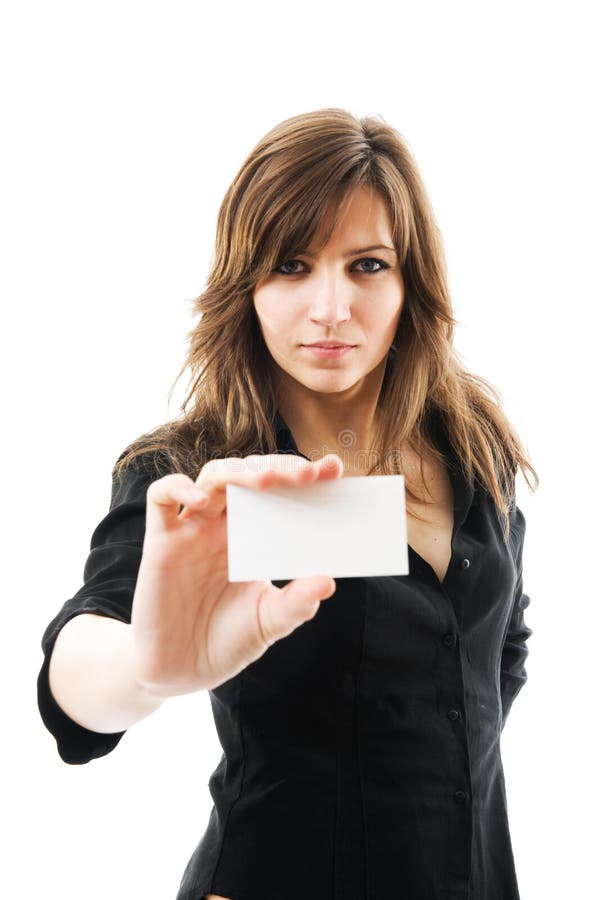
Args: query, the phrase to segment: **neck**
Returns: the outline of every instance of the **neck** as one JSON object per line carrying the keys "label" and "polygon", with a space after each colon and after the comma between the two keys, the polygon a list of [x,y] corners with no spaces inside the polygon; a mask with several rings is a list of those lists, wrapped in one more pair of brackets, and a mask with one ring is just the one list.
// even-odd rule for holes
{"label": "neck", "polygon": [[328,453],[336,453],[351,465],[351,458],[358,453],[368,453],[373,441],[376,408],[384,372],[384,365],[374,370],[360,383],[344,391],[327,394],[311,390],[282,372],[278,382],[278,409],[292,433],[299,451],[312,459],[317,459]]}

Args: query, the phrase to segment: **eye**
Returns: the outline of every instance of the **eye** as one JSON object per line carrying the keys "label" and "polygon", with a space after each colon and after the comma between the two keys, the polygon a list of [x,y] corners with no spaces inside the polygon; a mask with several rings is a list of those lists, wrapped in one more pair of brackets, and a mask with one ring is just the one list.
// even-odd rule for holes
{"label": "eye", "polygon": [[374,274],[380,271],[390,268],[389,264],[388,264],[382,260],[375,258],[363,258],[358,260],[356,264],[364,262],[373,263],[379,268],[374,269],[370,268],[362,271],[370,274],[370,273]]}
{"label": "eye", "polygon": [[[377,268],[370,268],[359,270],[362,274],[376,274],[386,269],[390,268],[389,264],[382,260],[377,258],[363,258],[356,261],[353,266],[355,266],[361,263],[374,263]],[[284,262],[274,270],[276,273],[287,276],[290,275],[301,274],[301,270],[297,270],[289,272],[282,271],[284,267],[294,264],[307,265],[300,260],[295,259],[291,259]]]}
{"label": "eye", "polygon": [[286,261],[274,270],[277,273],[284,275],[290,275],[297,274],[297,271],[287,272],[281,271],[283,267],[288,266],[293,263],[303,265],[303,264],[300,260],[292,259]]}

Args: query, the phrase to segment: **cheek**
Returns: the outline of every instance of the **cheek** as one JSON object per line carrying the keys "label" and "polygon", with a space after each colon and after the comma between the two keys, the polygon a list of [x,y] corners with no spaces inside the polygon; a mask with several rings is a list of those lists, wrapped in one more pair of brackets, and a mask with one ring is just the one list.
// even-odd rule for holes
{"label": "cheek", "polygon": [[385,308],[381,309],[380,305],[368,315],[366,326],[370,337],[375,339],[378,338],[382,344],[392,338],[396,331],[402,309],[398,309],[396,303]]}
{"label": "cheek", "polygon": [[254,304],[256,315],[264,337],[271,343],[281,343],[297,332],[297,318],[294,314],[293,309],[289,303],[284,303],[282,298],[264,298]]}
{"label": "cheek", "polygon": [[276,331],[277,326],[276,307],[274,303],[268,302],[268,297],[261,297],[253,301],[257,319],[263,334],[266,338],[271,332]]}
{"label": "cheek", "polygon": [[290,336],[292,331],[290,322],[283,316],[279,313],[267,313],[262,317],[261,322],[262,331],[265,338],[270,344],[283,344]]}
{"label": "cheek", "polygon": [[393,298],[393,302],[390,302],[385,319],[387,326],[387,330],[395,333],[401,316],[404,304],[403,296],[398,303],[397,298]]}

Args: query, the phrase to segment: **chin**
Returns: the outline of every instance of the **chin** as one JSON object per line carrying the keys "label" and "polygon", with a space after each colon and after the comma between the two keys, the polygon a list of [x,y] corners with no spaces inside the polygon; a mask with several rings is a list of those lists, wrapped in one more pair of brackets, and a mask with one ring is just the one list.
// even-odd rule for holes
{"label": "chin", "polygon": [[278,361],[276,364],[283,379],[290,379],[304,388],[316,393],[327,394],[335,394],[351,389],[363,376],[358,375],[350,375],[347,371],[343,372],[332,368],[328,370],[322,369],[315,371],[302,372],[286,369]]}
{"label": "chin", "polygon": [[302,382],[304,386],[315,392],[323,394],[332,394],[341,393],[350,390],[357,383],[357,379],[346,379],[342,380],[330,379],[319,379],[314,381]]}

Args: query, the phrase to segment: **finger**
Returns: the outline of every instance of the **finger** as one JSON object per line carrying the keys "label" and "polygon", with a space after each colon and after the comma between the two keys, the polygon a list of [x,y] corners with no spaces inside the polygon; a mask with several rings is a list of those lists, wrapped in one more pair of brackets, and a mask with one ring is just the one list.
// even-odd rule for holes
{"label": "finger", "polygon": [[206,493],[190,478],[182,473],[172,473],[153,482],[149,485],[146,495],[146,522],[148,526],[153,527],[159,526],[165,529],[170,528],[177,524],[179,512],[181,505],[192,510],[200,510],[206,506],[209,499]]}
{"label": "finger", "polygon": [[277,454],[213,460],[206,464],[196,482],[182,473],[172,473],[152,483],[147,491],[147,522],[167,529],[201,511],[210,517],[221,515],[226,507],[226,484],[235,484],[255,489],[266,489],[277,484],[306,484],[318,479],[331,479],[341,476],[343,469],[343,462],[337,454],[327,454],[319,460],[311,461],[297,455]]}
{"label": "finger", "polygon": [[223,481],[228,482],[233,478],[239,477],[243,480],[255,478],[261,474],[268,472],[278,472],[284,474],[298,474],[310,469],[313,463],[310,459],[294,454],[254,454],[243,458],[237,457],[220,458],[211,460],[204,465],[195,483],[209,482],[219,486]]}
{"label": "finger", "polygon": [[265,646],[270,646],[276,641],[288,635],[304,622],[314,617],[319,609],[321,601],[327,599],[333,595],[336,589],[336,582],[328,575],[316,575],[311,577],[296,579],[280,589],[271,584],[265,591],[259,607],[259,622]]}
{"label": "finger", "polygon": [[[209,501],[202,511],[208,516],[220,515],[226,509],[226,484],[238,485],[256,490],[268,489],[276,485],[298,485],[310,483],[318,478],[319,464],[298,456],[286,464],[271,455],[267,457],[250,457],[239,459],[214,460],[204,466],[195,483],[208,495]],[[216,466],[216,463],[229,464]],[[285,464],[287,468],[278,468]]]}
{"label": "finger", "polygon": [[332,454],[327,454],[318,461],[319,465],[318,478],[322,480],[334,479],[343,476],[344,466],[343,461],[339,455],[330,453]]}

